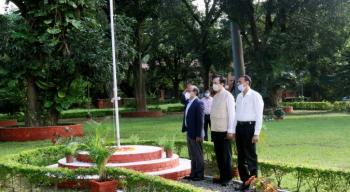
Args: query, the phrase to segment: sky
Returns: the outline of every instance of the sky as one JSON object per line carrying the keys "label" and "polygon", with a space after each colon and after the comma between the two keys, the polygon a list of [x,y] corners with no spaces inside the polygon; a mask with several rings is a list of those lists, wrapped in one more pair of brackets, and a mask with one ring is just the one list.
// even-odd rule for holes
{"label": "sky", "polygon": [[[5,0],[0,0],[0,14],[4,14],[5,12],[5,6],[6,8],[5,4]],[[10,10],[15,8],[15,5],[14,4],[10,2],[9,9],[10,7]]]}

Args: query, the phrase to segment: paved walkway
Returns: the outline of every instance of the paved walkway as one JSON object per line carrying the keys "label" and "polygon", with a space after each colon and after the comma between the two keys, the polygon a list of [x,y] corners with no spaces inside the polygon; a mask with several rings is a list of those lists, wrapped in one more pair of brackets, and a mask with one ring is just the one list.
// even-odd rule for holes
{"label": "paved walkway", "polygon": [[239,185],[239,183],[235,181],[231,181],[228,186],[226,186],[224,187],[219,184],[213,184],[212,181],[212,177],[206,177],[205,180],[201,181],[194,181],[184,180],[186,179],[181,180],[181,182],[190,184],[194,186],[199,187],[203,189],[203,191],[210,192],[208,191],[221,192],[239,192],[233,189]]}

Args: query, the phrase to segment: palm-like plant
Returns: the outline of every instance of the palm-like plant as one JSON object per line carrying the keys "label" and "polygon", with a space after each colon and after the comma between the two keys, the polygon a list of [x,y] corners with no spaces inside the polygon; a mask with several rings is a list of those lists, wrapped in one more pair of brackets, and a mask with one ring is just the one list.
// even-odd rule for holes
{"label": "palm-like plant", "polygon": [[94,134],[91,134],[93,135],[87,137],[86,141],[84,143],[83,148],[84,148],[89,151],[89,156],[92,161],[96,164],[96,167],[98,171],[100,181],[104,181],[108,179],[106,169],[106,165],[110,156],[114,153],[115,150],[114,147],[108,146],[106,146],[106,129],[108,129],[108,127],[106,124],[96,123],[91,124],[93,125],[89,125],[92,130]]}

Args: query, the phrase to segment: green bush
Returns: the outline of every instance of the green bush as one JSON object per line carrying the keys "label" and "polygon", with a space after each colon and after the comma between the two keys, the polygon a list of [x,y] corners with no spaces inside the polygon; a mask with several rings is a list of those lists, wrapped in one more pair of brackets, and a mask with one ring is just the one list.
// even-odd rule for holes
{"label": "green bush", "polygon": [[284,101],[283,106],[291,106],[294,108],[292,109],[301,110],[332,110],[333,108],[333,107],[332,103],[325,101],[321,102],[285,102]]}
{"label": "green bush", "polygon": [[[12,180],[21,179],[28,179],[29,183],[20,182],[23,185],[30,185],[24,187],[46,187],[65,181],[73,180],[80,176],[97,174],[97,168],[84,168],[72,170],[70,169],[52,169],[45,166],[56,163],[61,158],[64,156],[62,146],[54,146],[34,150],[20,153],[20,154],[11,156],[7,158],[6,162],[0,162],[0,191],[2,191],[2,187],[10,185]],[[175,192],[198,192],[203,191],[199,188],[197,188],[190,185],[148,175],[131,170],[120,168],[115,168],[111,169],[107,169],[108,176],[112,178],[118,178],[121,176],[126,176],[126,187],[128,191],[167,191],[171,188]],[[11,186],[14,188],[22,188],[23,186]],[[18,184],[13,182],[11,184],[16,185]],[[6,183],[9,185],[1,185]]]}
{"label": "green bush", "polygon": [[278,118],[283,118],[285,114],[286,113],[282,110],[284,109],[279,108],[277,109],[272,113],[274,113],[274,117],[275,116]]}
{"label": "green bush", "polygon": [[333,110],[335,111],[346,112],[350,112],[350,101],[337,101],[333,103]]}
{"label": "green bush", "polygon": [[167,112],[183,112],[184,110],[184,106],[182,105],[180,106],[175,106],[169,107],[167,108]]}
{"label": "green bush", "polygon": [[[2,183],[6,182],[10,184],[13,179],[19,176],[28,178],[32,186],[39,186],[53,184],[63,181],[76,178],[79,175],[89,175],[98,173],[95,168],[70,170],[68,169],[50,169],[45,166],[56,163],[58,159],[63,158],[63,146],[53,146],[20,153],[7,158],[5,162],[0,162],[0,192]],[[259,161],[259,166],[262,176],[272,178],[274,183],[276,183],[278,187],[283,188],[282,184],[284,180],[291,180],[291,177],[295,178],[295,183],[290,190],[295,191],[350,191],[350,172],[338,170],[329,170],[317,168],[291,165],[279,162],[263,161]],[[203,190],[186,184],[185,184],[147,175],[142,173],[137,172],[120,168],[107,169],[109,177],[118,178],[121,176],[126,176],[126,187],[128,191],[169,191],[170,188],[173,192],[199,191]],[[203,147],[203,151],[205,151],[205,161],[209,167],[216,167],[216,161],[213,144],[209,142],[204,142]],[[187,145],[185,141],[175,142],[174,153],[181,154],[186,153]],[[140,141],[140,144],[149,145],[157,145],[157,141]],[[47,174],[57,177],[54,179],[48,179]]]}

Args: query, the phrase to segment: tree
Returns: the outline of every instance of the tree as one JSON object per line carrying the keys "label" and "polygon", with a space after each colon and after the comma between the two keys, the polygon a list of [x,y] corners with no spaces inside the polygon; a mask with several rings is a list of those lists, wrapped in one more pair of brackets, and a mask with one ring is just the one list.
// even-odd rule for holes
{"label": "tree", "polygon": [[219,6],[219,0],[204,0],[205,8],[203,12],[200,12],[197,7],[192,4],[193,0],[182,0],[179,2],[175,1],[169,5],[173,6],[167,10],[172,10],[174,15],[178,18],[187,29],[188,33],[191,34],[194,47],[196,53],[198,57],[201,67],[201,72],[204,86],[205,90],[209,88],[209,73],[213,64],[218,57],[216,55],[210,54],[215,50],[211,47],[218,48],[220,47],[216,46],[210,46],[218,43],[217,38],[218,40],[217,32],[219,31],[217,26],[219,19],[222,15],[222,10]]}
{"label": "tree", "polygon": [[121,0],[116,0],[117,11],[126,15],[126,16],[134,19],[136,23],[132,26],[133,32],[133,47],[136,51],[136,55],[133,60],[131,69],[133,77],[132,76],[134,90],[135,94],[136,104],[136,111],[146,111],[146,88],[144,74],[143,63],[144,65],[143,58],[148,54],[150,47],[151,43],[149,40],[152,35],[147,31],[148,27],[153,21],[157,16],[157,11],[162,1],[156,0],[152,1],[142,0],[131,0],[127,1]]}
{"label": "tree", "polygon": [[[278,86],[281,80],[282,74],[298,74],[302,72],[309,75],[309,82],[312,83],[310,94],[314,100],[318,100],[322,99],[321,94],[328,92],[322,84],[326,85],[326,73],[334,64],[335,56],[337,52],[343,46],[347,36],[345,29],[345,20],[348,7],[345,2],[337,0],[325,1],[326,0],[308,1],[269,0],[255,4],[253,0],[246,1],[242,0],[234,1],[222,0],[221,4],[231,20],[235,21],[240,25],[245,46],[246,70],[255,80],[254,85],[265,97],[269,97],[272,101],[273,106],[279,105],[280,98],[273,98],[277,95],[281,97],[280,93],[284,86]],[[289,82],[290,87],[296,84],[294,82]]]}
{"label": "tree", "polygon": [[[11,22],[11,28],[5,33],[4,42],[0,47],[3,54],[1,61],[4,63],[4,69],[10,74],[18,78],[18,83],[23,86],[26,93],[23,99],[26,103],[26,125],[30,126],[42,124],[56,124],[58,120],[58,116],[61,111],[75,105],[81,105],[88,101],[86,93],[89,80],[93,80],[98,75],[90,73],[92,69],[99,69],[94,72],[107,72],[99,75],[109,77],[110,66],[110,53],[108,35],[97,21],[98,14],[97,9],[101,7],[98,1],[71,1],[67,0],[55,2],[44,1],[40,2],[27,0],[29,1],[12,1],[19,7],[20,15],[15,15]],[[127,48],[118,50],[122,57],[126,57],[131,50]],[[127,41],[121,41],[121,47],[125,48]],[[124,29],[128,29],[126,25]]]}

